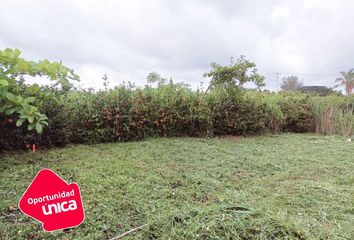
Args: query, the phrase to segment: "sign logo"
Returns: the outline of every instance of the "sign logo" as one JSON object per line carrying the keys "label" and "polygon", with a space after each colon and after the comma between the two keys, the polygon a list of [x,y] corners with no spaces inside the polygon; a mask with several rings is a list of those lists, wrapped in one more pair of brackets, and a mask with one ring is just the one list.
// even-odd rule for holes
{"label": "sign logo", "polygon": [[67,183],[53,171],[49,169],[43,169],[37,173],[37,174],[19,202],[19,209],[25,214],[33,218],[42,223],[43,229],[48,232],[62,229],[71,228],[78,226],[84,221],[84,211],[79,186],[75,183]]}

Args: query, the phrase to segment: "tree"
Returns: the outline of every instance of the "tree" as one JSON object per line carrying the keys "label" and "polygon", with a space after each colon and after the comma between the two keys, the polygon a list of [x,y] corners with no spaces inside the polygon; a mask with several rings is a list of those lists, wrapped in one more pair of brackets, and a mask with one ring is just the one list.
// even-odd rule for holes
{"label": "tree", "polygon": [[233,58],[231,58],[231,64],[228,66],[224,66],[214,63],[211,64],[212,69],[209,73],[205,73],[203,77],[211,77],[211,80],[209,86],[206,91],[206,92],[211,88],[215,86],[222,85],[225,87],[229,87],[242,86],[248,82],[252,82],[259,88],[265,86],[264,77],[258,74],[257,71],[256,64],[252,62],[245,58],[245,56],[242,56],[236,60],[236,62],[233,61]]}
{"label": "tree", "polygon": [[336,79],[335,81],[340,83],[336,85],[335,84],[334,88],[341,86],[344,86],[345,88],[345,90],[348,95],[352,94],[354,86],[354,69],[351,69],[347,72],[345,72],[343,71],[339,73],[343,76],[342,77]]}
{"label": "tree", "polygon": [[107,74],[105,73],[103,77],[102,76],[103,81],[103,85],[106,92],[108,89],[108,87],[109,83]]}
{"label": "tree", "polygon": [[149,73],[147,77],[146,78],[148,83],[157,83],[158,85],[159,86],[164,85],[167,81],[167,79],[162,77],[161,76],[158,72],[154,71],[150,73]]}
{"label": "tree", "polygon": [[289,76],[287,77],[282,79],[281,88],[284,91],[294,91],[302,87],[303,87],[303,83],[299,81],[297,76]]}
{"label": "tree", "polygon": [[52,62],[45,60],[36,62],[32,61],[28,61],[20,57],[21,51],[17,49],[10,49],[8,48],[0,52],[0,114],[11,115],[16,114],[18,118],[16,126],[21,126],[24,122],[28,121],[28,130],[36,130],[37,133],[42,133],[43,127],[47,125],[47,117],[39,111],[37,105],[40,99],[44,99],[49,97],[50,93],[43,91],[38,84],[30,85],[24,84],[25,78],[28,77],[46,77],[53,81],[54,81],[53,87],[60,87],[67,90],[72,86],[69,80],[79,80],[79,76],[75,74],[73,70],[63,66],[61,62]]}

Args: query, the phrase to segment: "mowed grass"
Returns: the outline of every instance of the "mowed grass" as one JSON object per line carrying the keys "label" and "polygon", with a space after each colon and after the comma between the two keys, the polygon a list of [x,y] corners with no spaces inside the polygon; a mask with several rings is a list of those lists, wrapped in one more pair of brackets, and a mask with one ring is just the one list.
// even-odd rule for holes
{"label": "mowed grass", "polygon": [[[285,134],[241,139],[233,138],[201,138],[172,138],[151,139],[140,142],[99,144],[91,146],[75,145],[64,149],[40,150],[37,154],[25,153],[13,153],[0,155],[0,218],[0,239],[106,239],[118,235],[138,226],[149,224],[141,230],[129,235],[124,239],[354,239],[354,143],[345,141],[342,137],[299,134]],[[37,222],[21,213],[17,207],[17,203],[35,175],[41,168],[51,168],[69,182],[77,182],[81,187],[86,217],[85,222],[77,228],[51,233],[45,233]]]}

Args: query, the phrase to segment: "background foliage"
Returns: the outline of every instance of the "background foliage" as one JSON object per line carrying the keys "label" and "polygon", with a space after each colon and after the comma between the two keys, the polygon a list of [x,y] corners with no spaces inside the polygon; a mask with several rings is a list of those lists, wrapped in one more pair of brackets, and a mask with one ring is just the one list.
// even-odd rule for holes
{"label": "background foliage", "polygon": [[[147,137],[206,136],[240,135],[259,134],[267,132],[316,132],[326,134],[340,133],[347,137],[351,137],[354,122],[353,111],[354,102],[352,97],[314,91],[302,93],[298,91],[285,91],[277,94],[259,90],[264,84],[264,77],[258,74],[256,64],[242,56],[235,61],[232,59],[230,65],[224,66],[215,63],[211,64],[211,72],[204,74],[211,79],[207,91],[190,89],[187,85],[163,78],[156,72],[150,73],[147,78],[148,84],[142,88],[135,87],[130,83],[123,84],[112,89],[107,88],[109,81],[106,74],[103,78],[104,91],[74,90],[69,80],[80,80],[74,71],[64,66],[59,62],[50,62],[46,60],[35,62],[22,59],[19,50],[6,49],[0,53],[0,150],[5,150],[29,148],[33,143],[40,147],[64,146],[71,143],[93,144],[91,143],[139,140]],[[25,77],[48,77],[54,84],[42,87],[36,84],[25,84]],[[243,87],[246,83],[254,85],[258,90],[247,90]]]}
{"label": "background foliage", "polygon": [[230,88],[216,87],[210,92],[206,94],[201,91],[194,91],[183,84],[165,81],[159,83],[157,87],[147,86],[143,88],[135,88],[128,83],[109,90],[95,92],[90,90],[64,92],[52,89],[59,100],[42,101],[37,107],[48,117],[48,125],[41,135],[30,131],[24,126],[16,128],[16,116],[0,115],[0,139],[1,149],[27,148],[29,144],[36,144],[41,147],[63,146],[69,143],[80,143],[89,144],[103,142],[125,141],[138,140],[148,137],[165,136],[209,136],[258,134],[268,132],[290,131],[295,132],[306,132],[314,129],[314,115],[310,108],[310,99],[308,95],[296,93],[279,94],[252,92],[246,92],[240,88]]}

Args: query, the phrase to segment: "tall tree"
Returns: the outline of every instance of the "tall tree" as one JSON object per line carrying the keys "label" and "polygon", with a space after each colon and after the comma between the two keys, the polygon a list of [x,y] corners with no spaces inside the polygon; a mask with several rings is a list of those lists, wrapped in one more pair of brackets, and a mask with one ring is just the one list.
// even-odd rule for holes
{"label": "tall tree", "polygon": [[252,82],[259,88],[265,86],[264,77],[257,73],[256,63],[252,62],[245,58],[245,56],[242,56],[235,61],[231,57],[231,64],[228,66],[224,66],[214,63],[211,64],[212,69],[209,73],[205,73],[203,77],[211,77],[211,80],[209,86],[206,91],[206,92],[214,86],[221,85],[227,87],[241,86],[248,82]]}
{"label": "tall tree", "polygon": [[149,73],[147,77],[146,78],[148,83],[158,83],[158,85],[162,85],[166,83],[167,81],[167,79],[162,77],[161,76],[158,72],[154,71],[150,73]]}
{"label": "tall tree", "polygon": [[282,79],[281,88],[284,91],[294,91],[302,87],[303,87],[303,83],[299,81],[297,76],[289,76],[287,77]]}
{"label": "tall tree", "polygon": [[343,76],[334,80],[339,83],[340,84],[338,84],[334,86],[335,88],[340,86],[344,86],[345,88],[346,93],[349,95],[353,93],[354,83],[354,69],[351,69],[347,72],[345,72],[343,71],[339,73]]}

